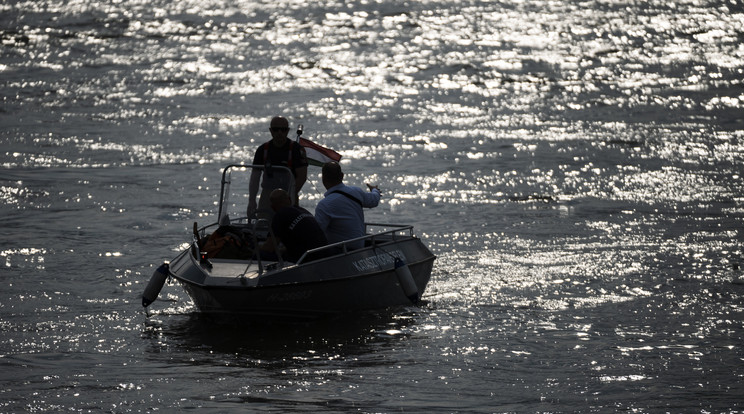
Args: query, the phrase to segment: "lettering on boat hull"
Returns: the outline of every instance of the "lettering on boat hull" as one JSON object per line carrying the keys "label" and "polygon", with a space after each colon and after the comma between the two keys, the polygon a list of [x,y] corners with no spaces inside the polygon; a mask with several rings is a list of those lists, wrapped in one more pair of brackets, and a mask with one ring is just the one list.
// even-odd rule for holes
{"label": "lettering on boat hull", "polygon": [[396,257],[406,262],[405,256],[401,250],[397,249],[392,251],[358,260],[351,262],[357,271],[363,272],[375,269],[380,269],[386,267],[393,267]]}

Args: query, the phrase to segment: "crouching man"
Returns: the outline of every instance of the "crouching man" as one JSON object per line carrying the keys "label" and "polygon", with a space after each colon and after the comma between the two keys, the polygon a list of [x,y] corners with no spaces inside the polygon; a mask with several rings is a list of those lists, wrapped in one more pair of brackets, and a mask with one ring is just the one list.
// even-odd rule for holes
{"label": "crouching man", "polygon": [[[269,238],[261,247],[262,252],[275,252],[279,245],[283,245],[284,249],[279,252],[286,261],[297,262],[307,250],[327,245],[327,238],[313,215],[305,209],[293,204],[287,191],[279,188],[270,193],[270,205],[275,214],[271,224],[272,234]],[[321,257],[307,257],[305,261],[313,260]]]}

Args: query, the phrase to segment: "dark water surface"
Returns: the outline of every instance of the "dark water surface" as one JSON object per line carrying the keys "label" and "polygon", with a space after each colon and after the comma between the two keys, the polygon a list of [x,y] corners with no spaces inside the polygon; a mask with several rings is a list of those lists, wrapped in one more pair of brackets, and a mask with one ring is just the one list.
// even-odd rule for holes
{"label": "dark water surface", "polygon": [[[440,1],[310,2],[309,1],[11,1],[0,4],[0,221],[0,278],[0,412],[136,412],[194,410],[201,412],[741,412],[744,402],[744,277],[742,273],[744,230],[744,7],[740,1]],[[381,183],[385,202],[367,213],[368,221],[410,223],[438,257],[423,306],[302,324],[210,319],[197,314],[180,287],[167,284],[149,317],[141,310],[140,295],[155,266],[173,257],[189,238],[191,224],[215,220],[220,168],[230,162],[249,162],[257,145],[268,139],[268,121],[278,113],[305,127],[307,136],[342,153],[348,184]],[[318,169],[311,169],[302,205],[312,210],[323,195]]]}

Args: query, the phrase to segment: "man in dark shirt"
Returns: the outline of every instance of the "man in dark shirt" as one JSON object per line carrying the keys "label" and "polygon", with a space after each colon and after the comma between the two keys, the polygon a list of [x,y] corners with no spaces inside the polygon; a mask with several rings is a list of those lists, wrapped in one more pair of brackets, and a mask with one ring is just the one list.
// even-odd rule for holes
{"label": "man in dark shirt", "polygon": [[[287,249],[282,254],[282,258],[295,263],[308,250],[327,245],[327,240],[324,233],[320,228],[313,215],[305,209],[292,204],[289,194],[284,189],[276,189],[270,193],[271,207],[275,213],[271,224],[273,236],[273,241],[270,237],[262,246],[263,251],[275,251],[280,242]],[[317,255],[313,257],[309,255],[304,261],[314,260],[323,256]]]}
{"label": "man in dark shirt", "polygon": [[[267,168],[274,166],[281,166],[289,168],[295,179],[295,193],[291,195],[295,205],[298,205],[299,193],[307,178],[307,168],[308,164],[304,150],[302,146],[288,138],[289,126],[287,119],[277,116],[272,119],[270,124],[271,140],[263,144],[256,150],[253,161],[253,165],[264,165],[268,170],[262,174],[261,170],[254,169],[251,174],[249,192],[249,200],[247,213],[250,218],[254,213],[259,212],[265,217],[270,218],[273,213],[270,209],[269,196],[274,189],[281,188],[288,190],[288,178],[283,171],[272,171]],[[261,195],[257,206],[256,200],[259,190],[259,181],[261,189]]]}

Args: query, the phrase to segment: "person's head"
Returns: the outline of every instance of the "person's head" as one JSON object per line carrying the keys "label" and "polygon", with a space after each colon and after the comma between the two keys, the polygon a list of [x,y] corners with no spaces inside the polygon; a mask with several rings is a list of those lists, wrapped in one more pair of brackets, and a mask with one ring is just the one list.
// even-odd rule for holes
{"label": "person's head", "polygon": [[272,118],[270,125],[270,131],[273,139],[276,143],[280,144],[284,144],[285,140],[288,139],[289,128],[289,124],[286,118],[279,116],[275,116],[277,117]]}
{"label": "person's head", "polygon": [[292,202],[289,194],[286,190],[282,189],[274,189],[270,194],[270,200],[271,208],[275,211],[277,211],[284,207],[291,206]]}
{"label": "person's head", "polygon": [[322,170],[322,179],[324,187],[327,189],[342,183],[344,174],[342,172],[340,164],[334,161],[333,162],[329,162],[323,165]]}

